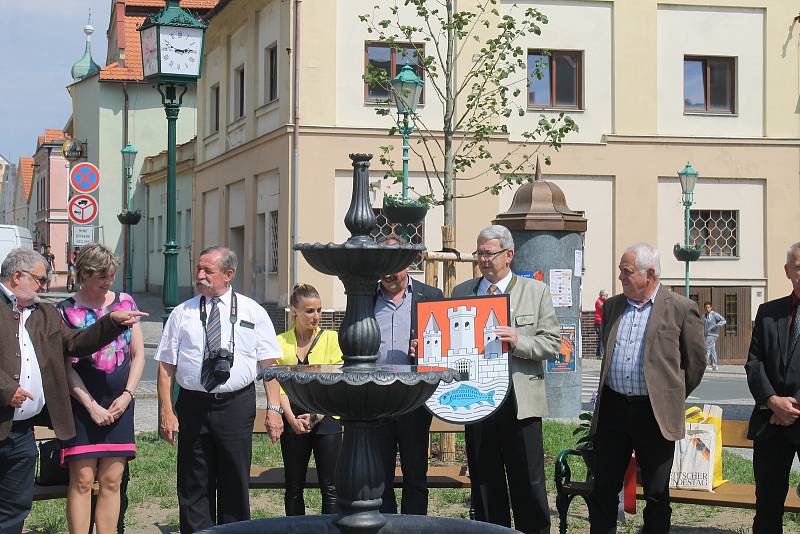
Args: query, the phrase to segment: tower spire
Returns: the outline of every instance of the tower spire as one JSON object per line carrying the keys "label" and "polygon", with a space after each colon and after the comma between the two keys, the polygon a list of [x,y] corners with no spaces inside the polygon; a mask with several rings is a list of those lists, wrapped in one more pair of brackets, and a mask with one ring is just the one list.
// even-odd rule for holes
{"label": "tower spire", "polygon": [[90,7],[88,17],[87,24],[82,28],[85,35],[85,50],[81,59],[72,66],[71,73],[73,80],[78,81],[96,74],[100,71],[100,68],[94,61],[91,54],[91,35],[95,32],[94,28],[91,24],[91,9]]}

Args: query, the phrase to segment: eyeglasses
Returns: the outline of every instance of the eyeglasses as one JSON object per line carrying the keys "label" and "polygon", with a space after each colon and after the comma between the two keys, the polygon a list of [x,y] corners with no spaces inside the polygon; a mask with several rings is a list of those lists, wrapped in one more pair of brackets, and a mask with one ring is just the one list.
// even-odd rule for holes
{"label": "eyeglasses", "polygon": [[47,276],[38,277],[31,272],[27,270],[21,269],[20,271],[25,273],[31,276],[32,279],[36,281],[39,285],[40,286],[45,286],[48,280]]}
{"label": "eyeglasses", "polygon": [[476,251],[472,253],[473,258],[479,260],[493,260],[500,254],[507,251],[509,249],[502,249],[496,252],[482,252]]}

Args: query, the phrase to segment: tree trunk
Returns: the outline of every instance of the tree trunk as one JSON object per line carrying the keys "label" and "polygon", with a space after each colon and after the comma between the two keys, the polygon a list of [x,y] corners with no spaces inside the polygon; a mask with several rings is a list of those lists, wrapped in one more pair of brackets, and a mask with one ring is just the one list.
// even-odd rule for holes
{"label": "tree trunk", "polygon": [[[455,62],[456,40],[456,30],[450,26],[447,30],[447,50],[446,63],[444,67],[445,81],[445,110],[443,120],[444,150],[444,188],[443,195],[444,217],[444,225],[455,229],[454,210],[455,180],[453,142],[453,118],[455,111]],[[452,23],[454,12],[454,0],[447,0],[446,5],[448,22]]]}

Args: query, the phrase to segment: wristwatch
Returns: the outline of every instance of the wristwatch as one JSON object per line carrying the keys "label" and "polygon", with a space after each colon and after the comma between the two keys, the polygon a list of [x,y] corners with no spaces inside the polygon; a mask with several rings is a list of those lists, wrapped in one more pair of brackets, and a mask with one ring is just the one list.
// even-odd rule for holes
{"label": "wristwatch", "polygon": [[284,409],[279,405],[268,405],[266,409],[274,411],[279,414],[283,414],[284,413]]}
{"label": "wristwatch", "polygon": [[123,393],[127,393],[130,395],[131,399],[131,400],[135,400],[135,395],[132,391],[128,389],[124,389],[123,392]]}

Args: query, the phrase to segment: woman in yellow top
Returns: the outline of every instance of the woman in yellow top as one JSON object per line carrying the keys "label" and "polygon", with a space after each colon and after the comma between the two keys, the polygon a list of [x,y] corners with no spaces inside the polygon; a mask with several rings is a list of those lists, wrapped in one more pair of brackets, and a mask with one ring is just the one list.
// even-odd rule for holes
{"label": "woman in yellow top", "polygon": [[[314,455],[322,498],[322,514],[337,514],[334,477],[342,440],[342,425],[337,419],[319,414],[308,414],[290,402],[283,391],[279,400],[284,411],[284,431],[281,437],[281,448],[285,471],[285,514],[289,516],[306,514],[303,496],[307,468],[312,450]],[[293,289],[290,299],[292,327],[277,337],[284,354],[277,364],[282,365],[335,364],[342,363],[342,353],[338,343],[338,334],[334,331],[320,329],[321,303],[319,294],[313,286],[306,284],[298,284]]]}

